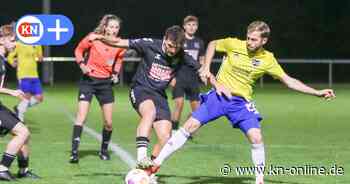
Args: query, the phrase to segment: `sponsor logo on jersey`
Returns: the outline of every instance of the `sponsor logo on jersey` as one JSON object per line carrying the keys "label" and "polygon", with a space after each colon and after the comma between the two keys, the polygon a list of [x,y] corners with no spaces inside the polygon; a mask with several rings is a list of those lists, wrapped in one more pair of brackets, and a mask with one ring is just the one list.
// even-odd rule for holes
{"label": "sponsor logo on jersey", "polygon": [[154,58],[157,60],[160,60],[161,55],[160,54],[156,54]]}
{"label": "sponsor logo on jersey", "polygon": [[260,61],[256,59],[252,59],[252,65],[255,67],[257,67],[261,65],[261,61]]}
{"label": "sponsor logo on jersey", "polygon": [[171,67],[161,65],[156,63],[152,63],[152,64],[151,68],[149,72],[149,76],[153,79],[159,81],[170,81],[173,70]]}

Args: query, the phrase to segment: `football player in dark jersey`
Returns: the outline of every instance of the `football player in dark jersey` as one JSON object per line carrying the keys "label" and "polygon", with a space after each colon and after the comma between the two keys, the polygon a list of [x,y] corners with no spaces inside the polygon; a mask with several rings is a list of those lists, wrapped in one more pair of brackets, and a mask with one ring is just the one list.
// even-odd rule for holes
{"label": "football player in dark jersey", "polygon": [[172,128],[170,111],[165,90],[177,72],[181,70],[186,66],[198,70],[200,67],[199,63],[184,51],[183,47],[185,39],[184,30],[179,26],[172,26],[167,29],[162,40],[146,38],[138,39],[120,39],[110,40],[98,35],[91,35],[90,40],[100,39],[113,46],[134,49],[140,54],[143,60],[139,65],[138,69],[133,79],[130,94],[130,100],[133,106],[140,116],[141,118],[138,126],[136,135],[137,159],[140,163],[146,163],[142,160],[147,158],[147,152],[151,130],[153,126],[158,138],[158,146],[155,147],[152,154],[153,158],[159,154],[160,149],[170,137]]}
{"label": "football player in dark jersey", "polygon": [[[18,165],[19,167],[18,178],[27,177],[35,179],[40,178],[28,169],[29,163],[29,149],[28,145],[29,137],[30,133],[28,129],[17,117],[13,112],[0,103],[0,136],[4,136],[9,133],[13,135],[12,139],[8,143],[0,162],[0,180],[11,181],[15,179],[10,172],[9,169],[17,154]],[[3,87],[5,77],[6,67],[5,69],[6,54],[15,47],[15,36],[13,32],[13,24],[5,25],[0,27],[0,93],[2,93],[17,97],[23,100],[24,98],[24,93],[19,90],[14,90]]]}
{"label": "football player in dark jersey", "polygon": [[[183,110],[184,102],[184,95],[190,103],[191,108],[192,112],[198,108],[199,106],[200,81],[198,76],[197,71],[192,68],[186,66],[178,72],[177,72],[176,76],[171,83],[173,87],[172,92],[172,96],[175,102],[175,107],[171,117],[173,125],[173,130],[177,130],[179,126],[179,121],[181,118],[181,114]],[[204,59],[205,51],[205,47],[204,42],[200,38],[195,35],[198,29],[199,22],[196,16],[189,15],[184,18],[183,23],[183,27],[185,31],[184,51],[189,55],[195,60],[201,64],[203,63]]]}

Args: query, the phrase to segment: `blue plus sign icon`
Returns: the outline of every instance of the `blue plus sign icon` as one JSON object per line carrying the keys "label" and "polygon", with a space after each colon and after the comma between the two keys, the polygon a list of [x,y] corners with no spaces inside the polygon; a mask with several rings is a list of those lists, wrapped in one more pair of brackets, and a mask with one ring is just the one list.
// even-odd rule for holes
{"label": "blue plus sign icon", "polygon": [[37,45],[62,45],[68,42],[72,38],[74,31],[74,27],[70,19],[63,15],[52,15],[42,14],[38,15],[28,15],[24,16],[18,20],[15,28],[17,39],[26,44]]}

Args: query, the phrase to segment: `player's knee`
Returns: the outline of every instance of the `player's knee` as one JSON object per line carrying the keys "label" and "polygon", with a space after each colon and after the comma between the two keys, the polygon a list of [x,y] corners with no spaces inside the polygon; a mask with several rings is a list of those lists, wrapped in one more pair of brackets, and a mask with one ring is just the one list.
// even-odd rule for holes
{"label": "player's knee", "polygon": [[141,119],[145,121],[153,122],[155,120],[156,116],[156,112],[153,110],[148,110],[150,111],[145,111],[145,112],[141,114]]}
{"label": "player's knee", "polygon": [[253,145],[254,144],[263,144],[263,140],[261,135],[255,137],[253,137],[251,141]]}
{"label": "player's knee", "polygon": [[263,144],[263,138],[261,132],[261,130],[257,129],[250,129],[248,132],[247,136],[248,136],[249,141],[253,144]]}
{"label": "player's knee", "polygon": [[29,139],[30,135],[30,132],[28,128],[22,124],[17,127],[15,127],[14,133],[15,135],[20,137],[25,140]]}

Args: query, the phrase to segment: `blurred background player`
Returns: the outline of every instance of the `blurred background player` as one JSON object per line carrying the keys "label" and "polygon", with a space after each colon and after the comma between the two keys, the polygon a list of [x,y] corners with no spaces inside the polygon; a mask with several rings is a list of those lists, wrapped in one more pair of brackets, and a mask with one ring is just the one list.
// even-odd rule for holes
{"label": "blurred background player", "polygon": [[23,100],[21,100],[19,104],[14,107],[14,110],[19,118],[23,123],[24,119],[24,114],[27,110],[28,107],[32,107],[39,103],[43,102],[43,92],[41,83],[38,75],[37,62],[42,61],[42,47],[38,45],[27,45],[17,40],[15,49],[9,53],[8,57],[8,63],[12,66],[17,69],[18,89],[24,92],[25,95]]}
{"label": "blurred background player", "polygon": [[[183,47],[185,37],[183,29],[179,26],[173,26],[166,29],[163,40],[146,38],[140,39],[130,39],[110,40],[96,36],[90,38],[93,39],[103,39],[108,43],[117,47],[121,47],[134,49],[142,56],[143,60],[138,69],[133,79],[130,94],[130,100],[134,108],[141,117],[136,134],[137,158],[140,164],[145,158],[147,161],[147,151],[152,128],[153,127],[158,138],[157,146],[154,147],[152,155],[155,159],[159,153],[161,147],[166,143],[170,136],[172,127],[171,120],[171,115],[165,90],[177,72],[187,65],[192,68],[199,69],[199,63],[190,56],[184,52]],[[140,167],[144,167],[144,165],[139,165]]]}
{"label": "blurred background player", "polygon": [[[251,145],[251,152],[252,160],[256,169],[256,184],[263,184],[265,161],[265,152],[260,122],[262,118],[252,102],[252,86],[256,80],[266,73],[281,81],[290,89],[307,94],[327,99],[331,99],[335,97],[333,90],[329,89],[321,90],[316,90],[293,78],[287,75],[281,67],[272,53],[262,47],[267,43],[270,33],[270,28],[265,22],[259,21],[254,21],[248,27],[246,41],[243,41],[236,38],[229,38],[211,41],[208,46],[205,58],[205,62],[201,70],[201,78],[210,78],[210,82],[215,89],[211,90],[207,93],[201,96],[201,105],[184,124],[169,140],[160,153],[158,157],[154,160],[155,166],[147,170],[152,173],[156,172],[163,161],[173,153],[184,145],[190,135],[206,124],[222,116],[226,116],[234,128],[238,128],[245,134]],[[210,73],[210,67],[215,51],[226,53],[227,57],[223,62],[220,68],[216,78]]]}
{"label": "blurred background player", "polygon": [[[173,130],[177,130],[179,126],[179,122],[181,118],[181,114],[183,110],[184,102],[184,97],[186,94],[186,99],[189,100],[192,112],[199,107],[199,103],[200,83],[198,75],[196,70],[185,65],[182,69],[177,72],[175,77],[171,83],[171,85],[174,86],[172,92],[173,98],[175,102],[175,108],[172,115]],[[183,27],[185,31],[184,51],[189,55],[195,60],[201,64],[203,63],[204,59],[205,49],[204,42],[199,38],[195,36],[198,29],[199,22],[197,17],[190,15],[184,18],[183,23]]]}
{"label": "blurred background player", "polygon": [[[28,169],[29,165],[29,149],[28,145],[30,133],[28,129],[18,118],[12,111],[0,103],[0,136],[4,136],[8,133],[11,133],[13,136],[8,143],[4,152],[2,158],[0,162],[0,180],[11,181],[15,179],[10,172],[9,169],[17,154],[17,157],[19,170],[16,176],[20,178],[26,177],[36,179],[40,178]],[[6,59],[6,54],[15,47],[15,37],[13,31],[13,25],[5,25],[0,27],[0,93],[5,93],[23,100],[24,98],[24,93],[20,90],[14,90],[8,89],[3,87],[4,83],[5,76],[6,70],[5,65]]]}
{"label": "blurred background player", "polygon": [[[79,159],[78,154],[78,149],[80,142],[81,135],[93,95],[95,95],[101,107],[104,121],[103,124],[101,150],[100,148],[99,156],[101,160],[109,160],[110,156],[108,152],[108,146],[111,139],[112,131],[112,117],[114,101],[113,83],[118,83],[118,77],[122,64],[122,59],[126,49],[117,48],[109,46],[98,40],[90,41],[87,35],[79,44],[75,50],[75,54],[76,60],[83,73],[79,86],[78,105],[78,110],[74,127],[73,126],[72,146],[70,162],[73,163],[78,163]],[[108,15],[104,16],[93,33],[105,36],[111,39],[117,39],[121,24],[121,19],[114,15]]]}

